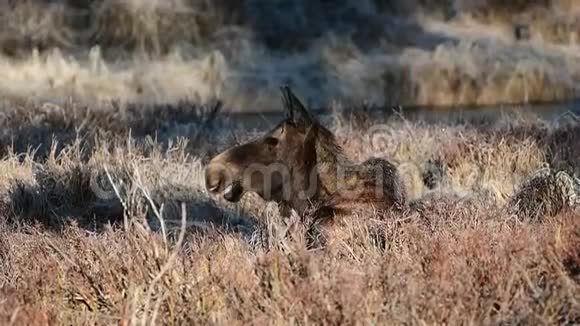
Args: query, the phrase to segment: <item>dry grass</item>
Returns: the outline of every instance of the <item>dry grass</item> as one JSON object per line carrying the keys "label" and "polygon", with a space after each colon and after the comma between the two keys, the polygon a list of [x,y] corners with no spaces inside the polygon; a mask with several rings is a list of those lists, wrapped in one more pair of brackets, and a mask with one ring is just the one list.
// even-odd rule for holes
{"label": "dry grass", "polygon": [[[412,213],[377,221],[369,211],[356,212],[328,233],[324,248],[307,250],[304,228],[295,221],[282,222],[275,207],[263,205],[261,211],[246,211],[243,205],[228,205],[208,197],[203,188],[202,170],[207,156],[231,142],[225,130],[237,129],[196,106],[184,104],[161,111],[153,106],[142,111],[104,106],[84,108],[74,105],[47,108],[28,103],[21,108],[7,103],[2,146],[5,154],[0,164],[2,205],[0,237],[0,323],[17,325],[188,324],[509,324],[570,325],[580,323],[580,216],[569,209],[533,222],[512,223],[501,207],[527,177],[545,163],[578,172],[578,123],[507,119],[497,124],[473,123],[440,126],[392,118],[371,145],[362,127],[375,124],[360,115],[357,124],[334,115],[332,127],[350,155],[361,161],[373,154],[391,158],[408,167],[404,176],[416,199],[423,200],[429,209],[420,217]],[[36,156],[27,148],[42,143],[44,147]],[[435,185],[424,181],[439,170]],[[6,149],[10,135],[16,136],[12,150]],[[179,227],[186,216],[184,234]]]}
{"label": "dry grass", "polygon": [[[299,0],[283,6],[253,1],[161,0],[39,1],[27,0],[1,2],[0,63],[0,94],[16,98],[57,99],[72,97],[87,103],[117,99],[125,102],[164,103],[190,99],[200,103],[222,98],[228,110],[249,111],[270,111],[277,107],[279,84],[290,83],[313,104],[324,105],[334,98],[355,106],[364,101],[390,105],[488,105],[563,101],[578,97],[577,85],[580,81],[580,59],[577,52],[580,12],[575,1],[519,1],[507,3],[489,0],[409,1],[351,0],[333,4]],[[514,33],[517,26],[524,26],[530,40],[517,40]]]}
{"label": "dry grass", "polygon": [[151,0],[145,1],[125,0],[121,1],[111,0],[98,2],[94,7],[90,8],[94,16],[96,29],[94,37],[94,41],[107,49],[140,51],[156,55],[166,54],[175,44],[188,43],[197,46],[207,45],[212,36],[224,26],[236,23],[240,20],[241,11],[244,5],[244,1],[238,1],[234,3],[223,1],[178,0],[164,1]]}

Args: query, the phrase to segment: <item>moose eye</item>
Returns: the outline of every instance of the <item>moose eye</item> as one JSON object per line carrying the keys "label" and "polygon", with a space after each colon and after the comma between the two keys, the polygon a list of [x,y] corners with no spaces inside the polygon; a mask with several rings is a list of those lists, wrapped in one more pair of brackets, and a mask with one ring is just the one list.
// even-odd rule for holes
{"label": "moose eye", "polygon": [[265,139],[266,144],[273,147],[277,145],[279,141],[278,140],[278,139],[271,137],[269,137]]}

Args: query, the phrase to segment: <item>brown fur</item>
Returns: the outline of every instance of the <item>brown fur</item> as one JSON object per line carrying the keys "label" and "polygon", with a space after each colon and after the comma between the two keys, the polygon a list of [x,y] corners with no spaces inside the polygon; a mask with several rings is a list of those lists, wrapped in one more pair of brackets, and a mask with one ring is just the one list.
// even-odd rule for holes
{"label": "brown fur", "polygon": [[[316,221],[332,221],[335,215],[348,213],[354,206],[369,205],[381,211],[386,211],[394,208],[400,210],[408,208],[406,191],[395,165],[383,159],[371,158],[360,164],[350,161],[344,154],[333,133],[319,123],[306,109],[287,87],[283,89],[285,97],[285,104],[288,116],[268,133],[253,141],[229,149],[213,158],[207,166],[206,175],[206,188],[214,194],[222,194],[228,185],[234,184],[232,193],[223,196],[230,201],[238,201],[245,192],[255,192],[266,200],[272,200],[278,202],[282,216],[289,216],[292,208],[303,217],[312,211]],[[280,176],[275,173],[267,175],[263,173],[252,175],[244,172],[257,164],[262,167],[273,167],[269,171],[282,172]],[[269,191],[263,186],[270,183]]]}

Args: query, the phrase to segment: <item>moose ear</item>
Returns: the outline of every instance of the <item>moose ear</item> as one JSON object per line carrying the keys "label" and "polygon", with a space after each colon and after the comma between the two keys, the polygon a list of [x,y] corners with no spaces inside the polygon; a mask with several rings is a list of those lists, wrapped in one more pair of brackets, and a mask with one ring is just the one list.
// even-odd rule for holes
{"label": "moose ear", "polygon": [[294,94],[288,86],[284,86],[282,89],[283,96],[285,104],[288,114],[288,116],[292,121],[304,123],[308,125],[314,124],[315,120],[302,103]]}
{"label": "moose ear", "polygon": [[291,121],[294,121],[294,109],[292,103],[290,95],[289,97],[290,91],[288,86],[283,86],[285,87],[281,87],[282,96],[287,119]]}

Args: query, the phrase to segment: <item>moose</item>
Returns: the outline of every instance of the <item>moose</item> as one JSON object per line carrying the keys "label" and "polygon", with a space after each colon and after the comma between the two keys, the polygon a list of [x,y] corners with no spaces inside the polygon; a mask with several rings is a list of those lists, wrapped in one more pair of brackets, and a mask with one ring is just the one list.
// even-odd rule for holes
{"label": "moose", "polygon": [[283,86],[281,90],[286,117],[271,130],[253,141],[230,148],[212,158],[206,167],[205,180],[207,190],[214,195],[221,196],[229,202],[238,202],[247,191],[256,193],[265,200],[277,202],[282,217],[289,217],[293,209],[302,219],[306,215],[324,224],[338,216],[351,212],[353,207],[370,204],[376,211],[403,211],[409,207],[406,190],[396,166],[392,162],[379,158],[371,158],[359,164],[355,163],[348,158],[332,132],[326,128],[305,107],[288,86]]}

